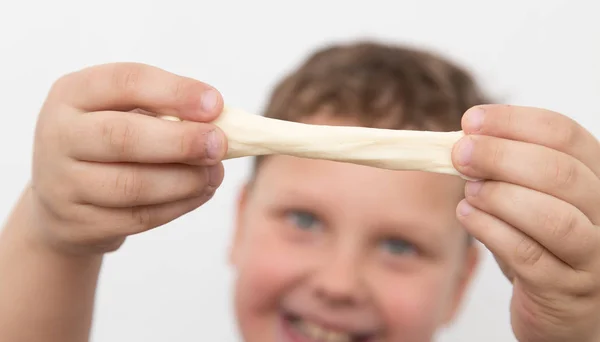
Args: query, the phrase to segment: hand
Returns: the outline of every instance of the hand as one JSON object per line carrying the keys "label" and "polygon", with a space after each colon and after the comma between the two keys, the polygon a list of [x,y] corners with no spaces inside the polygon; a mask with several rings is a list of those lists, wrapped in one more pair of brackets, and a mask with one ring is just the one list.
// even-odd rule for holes
{"label": "hand", "polygon": [[464,116],[462,125],[467,136],[457,143],[453,151],[453,161],[457,169],[466,175],[483,181],[466,183],[465,198],[457,207],[457,216],[467,231],[480,241],[493,253],[513,285],[513,294],[511,304],[511,323],[516,337],[523,342],[550,342],[555,341],[584,342],[600,342],[600,201],[600,145],[597,139],[571,119],[551,111],[533,108],[497,105],[490,105],[471,109]]}
{"label": "hand", "polygon": [[[208,123],[217,117],[223,106],[221,95],[210,86],[195,80],[178,76],[154,67],[140,64],[122,63],[95,66],[64,76],[54,84],[40,113],[35,135],[32,181],[28,197],[34,222],[44,240],[63,251],[82,253],[104,253],[117,249],[128,235],[139,233],[162,225],[200,206],[211,198],[223,179],[223,168],[221,161],[227,148],[223,133],[215,126]],[[156,115],[176,116],[187,121],[177,122],[158,119]]]}

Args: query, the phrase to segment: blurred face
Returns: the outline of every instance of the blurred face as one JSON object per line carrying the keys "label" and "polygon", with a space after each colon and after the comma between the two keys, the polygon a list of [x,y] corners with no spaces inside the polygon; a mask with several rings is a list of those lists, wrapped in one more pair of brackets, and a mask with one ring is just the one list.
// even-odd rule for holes
{"label": "blurred face", "polygon": [[398,172],[330,161],[313,160],[282,156],[273,156],[264,160],[255,179],[245,188],[240,197],[236,236],[231,248],[231,259],[236,271],[235,302],[238,322],[245,342],[310,342],[317,341],[348,342],[403,341],[418,342],[431,341],[439,327],[449,322],[454,314],[477,260],[475,247],[467,247],[465,235],[455,218],[455,209],[463,192],[463,182],[457,177],[421,172]]}

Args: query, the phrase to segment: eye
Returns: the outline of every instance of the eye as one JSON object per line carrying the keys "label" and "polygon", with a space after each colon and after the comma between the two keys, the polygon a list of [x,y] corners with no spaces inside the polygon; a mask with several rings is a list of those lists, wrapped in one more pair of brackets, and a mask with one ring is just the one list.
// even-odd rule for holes
{"label": "eye", "polygon": [[393,239],[388,239],[383,242],[383,245],[386,251],[394,255],[403,255],[407,254],[411,255],[416,254],[417,250],[416,246],[409,242],[401,239],[391,238]]}
{"label": "eye", "polygon": [[303,230],[308,230],[317,228],[320,226],[320,222],[316,216],[308,212],[298,211],[291,211],[287,213],[287,219],[295,226]]}

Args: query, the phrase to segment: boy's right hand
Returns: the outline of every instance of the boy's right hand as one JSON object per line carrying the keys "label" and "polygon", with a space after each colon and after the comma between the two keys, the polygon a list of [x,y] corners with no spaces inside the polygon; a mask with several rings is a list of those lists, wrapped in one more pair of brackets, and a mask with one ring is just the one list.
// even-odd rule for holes
{"label": "boy's right hand", "polygon": [[[221,161],[228,147],[223,134],[217,127],[209,123],[221,113],[223,106],[222,96],[209,85],[146,65],[127,63],[118,63],[92,67],[64,76],[53,85],[40,113],[35,134],[32,180],[27,198],[36,234],[54,248],[71,253],[103,253],[116,250],[128,235],[139,233],[162,225],[200,206],[210,199],[223,179],[223,167]],[[185,121],[176,122],[159,119],[156,115],[176,116]]]}

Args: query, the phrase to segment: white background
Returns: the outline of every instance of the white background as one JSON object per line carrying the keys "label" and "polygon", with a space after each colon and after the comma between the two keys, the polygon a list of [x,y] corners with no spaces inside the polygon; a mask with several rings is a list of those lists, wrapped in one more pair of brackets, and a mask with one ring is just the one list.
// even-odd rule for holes
{"label": "white background", "polygon": [[[5,218],[29,176],[32,134],[38,110],[51,83],[64,73],[93,64],[116,61],[134,61],[148,63],[211,83],[222,91],[227,102],[251,111],[260,111],[270,89],[279,78],[315,48],[329,42],[368,37],[429,47],[471,67],[493,94],[506,102],[546,107],[566,114],[578,120],[596,135],[600,132],[598,101],[600,93],[600,24],[593,1],[520,1],[278,1],[96,1],[16,1],[0,0],[0,171],[0,218]],[[225,253],[231,231],[233,205],[237,189],[247,172],[248,160],[238,160],[226,163],[226,180],[214,199],[208,205],[162,228],[130,239],[120,251],[108,257],[101,275],[93,337],[93,342],[160,341],[237,341],[231,306],[230,271],[226,263]],[[487,254],[458,323],[441,336],[441,341],[513,341],[508,312],[511,289]]]}

